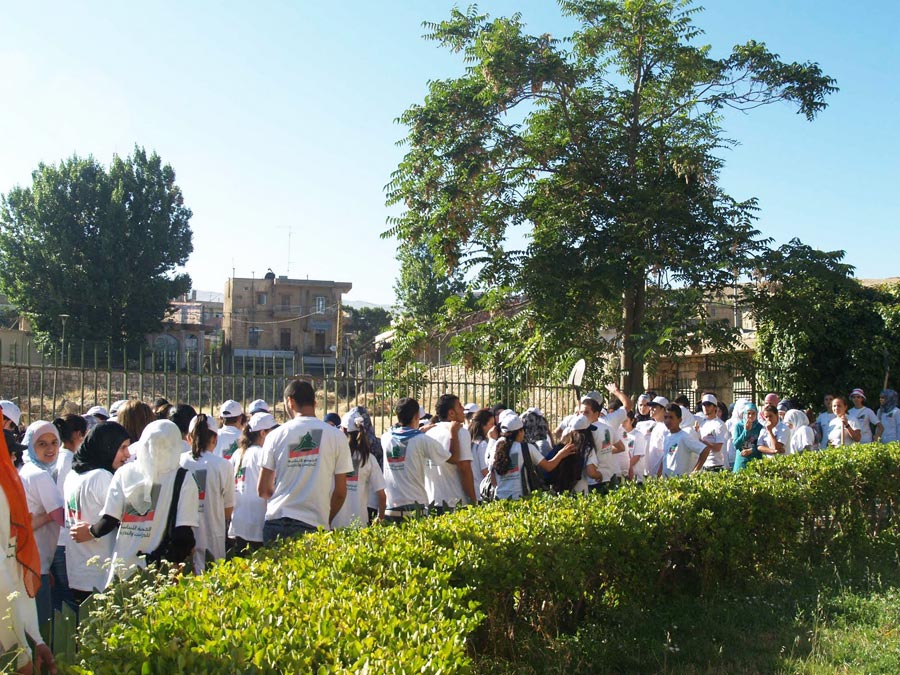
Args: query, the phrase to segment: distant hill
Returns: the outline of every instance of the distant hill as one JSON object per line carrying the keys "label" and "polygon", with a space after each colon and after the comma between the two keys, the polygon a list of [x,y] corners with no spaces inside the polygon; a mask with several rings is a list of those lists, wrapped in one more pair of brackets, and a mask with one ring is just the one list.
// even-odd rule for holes
{"label": "distant hill", "polygon": [[391,312],[394,306],[387,304],[378,304],[360,300],[353,300],[351,301],[346,301],[344,304],[355,309],[372,308],[380,308]]}

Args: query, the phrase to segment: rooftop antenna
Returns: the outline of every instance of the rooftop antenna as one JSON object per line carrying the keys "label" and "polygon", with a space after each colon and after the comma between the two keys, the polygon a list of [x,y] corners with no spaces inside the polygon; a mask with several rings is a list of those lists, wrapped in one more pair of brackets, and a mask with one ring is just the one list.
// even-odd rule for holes
{"label": "rooftop antenna", "polygon": [[287,259],[287,267],[286,274],[288,278],[290,278],[291,256],[291,246],[292,232],[292,228],[289,224],[288,229],[288,236]]}

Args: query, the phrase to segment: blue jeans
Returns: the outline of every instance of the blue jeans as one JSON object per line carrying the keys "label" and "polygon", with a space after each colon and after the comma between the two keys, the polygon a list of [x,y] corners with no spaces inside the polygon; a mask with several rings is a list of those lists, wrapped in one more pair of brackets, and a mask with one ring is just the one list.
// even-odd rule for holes
{"label": "blue jeans", "polygon": [[[38,624],[41,631],[44,632],[44,626],[49,623],[52,618],[52,587],[51,574],[41,574],[41,585],[35,597],[38,619]],[[48,628],[49,633],[44,637],[52,638],[52,628]]]}
{"label": "blue jeans", "polygon": [[63,602],[69,604],[72,609],[77,609],[77,604],[74,600],[73,596],[69,587],[66,564],[66,548],[63,546],[57,546],[50,570],[50,574],[53,576],[54,582],[52,590],[52,606],[55,611],[61,611]]}
{"label": "blue jeans", "polygon": [[311,533],[316,532],[317,528],[301,521],[286,517],[264,521],[263,542],[268,545],[275,542],[280,539],[285,539],[300,536]]}

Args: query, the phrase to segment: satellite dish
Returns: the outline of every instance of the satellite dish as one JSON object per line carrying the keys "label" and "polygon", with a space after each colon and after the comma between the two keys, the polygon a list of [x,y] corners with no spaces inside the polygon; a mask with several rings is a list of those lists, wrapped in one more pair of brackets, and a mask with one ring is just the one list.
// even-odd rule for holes
{"label": "satellite dish", "polygon": [[577,388],[580,387],[586,367],[586,363],[584,359],[579,359],[573,367],[568,378],[567,383]]}
{"label": "satellite dish", "polygon": [[329,347],[329,351],[336,353],[337,351],[337,347],[336,345],[332,345],[330,346]]}

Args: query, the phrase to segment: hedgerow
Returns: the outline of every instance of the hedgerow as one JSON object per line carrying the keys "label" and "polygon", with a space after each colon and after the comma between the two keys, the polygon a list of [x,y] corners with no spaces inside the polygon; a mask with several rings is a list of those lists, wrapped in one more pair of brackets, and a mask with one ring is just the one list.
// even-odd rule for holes
{"label": "hedgerow", "polygon": [[147,585],[147,574],[112,591],[82,626],[79,664],[71,672],[102,674],[371,672],[375,673],[469,673],[475,653],[510,656],[517,631],[536,631],[549,635],[575,629],[591,609],[677,590],[708,591],[722,584],[737,585],[790,569],[798,562],[830,556],[863,556],[873,542],[898,535],[897,511],[900,494],[900,444],[861,446],[756,462],[739,475],[705,474],[625,488],[609,497],[544,496],[520,502],[500,502],[394,528],[384,527],[313,535],[218,566],[201,577]]}

